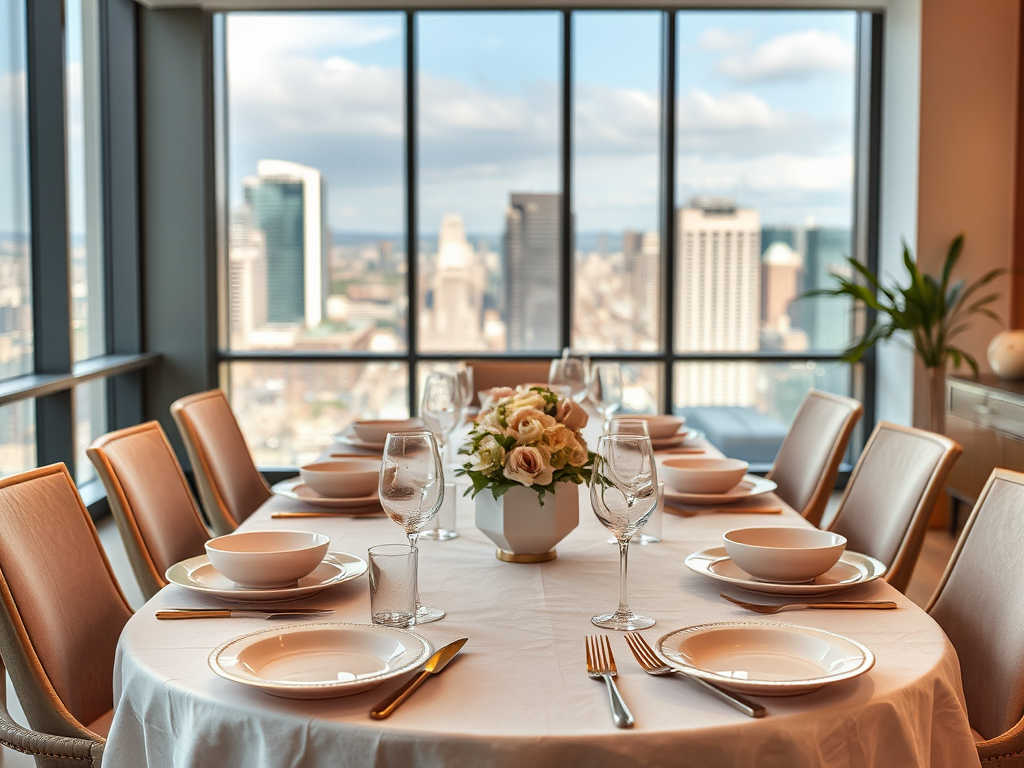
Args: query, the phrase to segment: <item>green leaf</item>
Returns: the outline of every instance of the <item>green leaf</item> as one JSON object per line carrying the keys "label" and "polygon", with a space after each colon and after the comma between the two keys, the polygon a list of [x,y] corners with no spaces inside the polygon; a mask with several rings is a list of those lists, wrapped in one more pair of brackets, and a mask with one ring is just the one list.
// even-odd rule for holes
{"label": "green leaf", "polygon": [[950,277],[955,266],[961,255],[964,244],[965,235],[962,231],[953,241],[950,246],[942,272],[941,289],[945,295],[948,286]]}

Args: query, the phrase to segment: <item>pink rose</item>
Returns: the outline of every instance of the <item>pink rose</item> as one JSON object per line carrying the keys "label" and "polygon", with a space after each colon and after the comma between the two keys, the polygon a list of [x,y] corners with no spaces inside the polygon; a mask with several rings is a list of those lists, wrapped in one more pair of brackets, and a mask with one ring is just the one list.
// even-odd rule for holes
{"label": "pink rose", "polygon": [[546,455],[539,448],[524,446],[517,446],[509,453],[506,465],[503,473],[508,479],[526,486],[530,486],[534,484],[545,486],[551,483],[553,478],[553,470],[548,464]]}
{"label": "pink rose", "polygon": [[516,394],[513,389],[506,387],[496,387],[483,391],[479,393],[483,398],[480,406],[485,409],[494,405],[498,400]]}
{"label": "pink rose", "polygon": [[557,404],[556,419],[567,427],[577,432],[583,429],[588,424],[589,416],[584,408],[570,399],[560,399]]}

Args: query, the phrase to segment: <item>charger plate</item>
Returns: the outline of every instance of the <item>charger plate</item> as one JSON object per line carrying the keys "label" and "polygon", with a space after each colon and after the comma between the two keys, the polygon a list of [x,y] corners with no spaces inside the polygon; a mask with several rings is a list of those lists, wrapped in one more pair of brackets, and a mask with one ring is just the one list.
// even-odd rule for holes
{"label": "charger plate", "polygon": [[665,501],[669,503],[697,505],[721,505],[733,503],[765,494],[775,490],[778,486],[774,481],[758,476],[749,474],[744,476],[740,483],[726,493],[711,494],[703,493],[688,493],[675,490],[665,485]]}
{"label": "charger plate", "polygon": [[354,497],[334,498],[321,496],[314,491],[299,478],[292,478],[275,484],[272,488],[273,493],[314,506],[348,511],[350,514],[365,513],[378,513],[382,511],[377,491],[367,496]]}

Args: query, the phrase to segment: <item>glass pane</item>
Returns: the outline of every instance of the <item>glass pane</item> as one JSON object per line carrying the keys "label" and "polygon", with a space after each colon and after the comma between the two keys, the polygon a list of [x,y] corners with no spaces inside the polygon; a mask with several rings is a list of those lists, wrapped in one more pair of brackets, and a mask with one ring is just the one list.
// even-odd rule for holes
{"label": "glass pane", "polygon": [[77,361],[106,353],[106,337],[104,315],[101,154],[98,38],[99,0],[65,0],[66,105],[68,164],[68,192],[71,247],[72,330],[74,358]]}
{"label": "glass pane", "polygon": [[419,264],[420,346],[423,351],[546,351],[560,348],[560,183],[559,179],[560,15],[553,12],[418,13]]}
{"label": "glass pane", "polygon": [[[673,413],[686,416],[689,426],[705,432],[709,441],[729,456],[746,460],[753,465],[771,465],[798,407],[808,390],[813,388],[845,396],[854,396],[852,377],[854,369],[844,363],[802,361],[766,363],[742,362],[697,362],[676,364]],[[860,441],[855,434],[850,450],[858,454]]]}
{"label": "glass pane", "polygon": [[236,350],[268,348],[392,351],[405,349],[407,308],[404,227],[404,15],[397,13],[230,13],[226,18],[228,196],[231,209],[229,229],[229,347]]}
{"label": "glass pane", "polygon": [[796,300],[803,291],[831,284],[830,276],[845,269],[842,257],[850,255],[853,199],[856,13],[847,11],[687,11],[678,13],[677,255],[676,346],[678,351],[839,350],[847,344],[852,331],[850,305],[839,299]]}
{"label": "glass pane", "polygon": [[86,454],[86,449],[93,440],[107,432],[106,379],[97,379],[75,387],[74,392],[75,407],[76,483],[82,484],[96,477],[95,469]]}
{"label": "glass pane", "polygon": [[574,134],[575,284],[573,316],[573,346],[579,349],[653,351],[660,349],[661,261],[659,222],[660,16],[657,12],[579,12],[574,14]]}
{"label": "glass pane", "polygon": [[[31,372],[33,366],[33,331],[32,324],[27,122],[25,15],[25,0],[0,0],[0,170],[0,237],[0,379]],[[6,409],[0,409],[4,419],[10,418]],[[7,464],[0,464],[0,471],[7,469]]]}
{"label": "glass pane", "polygon": [[35,417],[34,400],[26,400],[0,407],[0,477],[4,477],[34,468],[36,464]]}
{"label": "glass pane", "polygon": [[663,366],[658,363],[623,363],[621,365],[623,381],[623,403],[617,413],[660,413],[662,400]]}
{"label": "glass pane", "polygon": [[341,431],[350,421],[360,418],[408,418],[408,367],[403,363],[298,363],[282,362],[237,362],[224,366],[221,380],[226,382],[230,402],[258,467],[293,467],[309,463],[331,444],[333,435]]}

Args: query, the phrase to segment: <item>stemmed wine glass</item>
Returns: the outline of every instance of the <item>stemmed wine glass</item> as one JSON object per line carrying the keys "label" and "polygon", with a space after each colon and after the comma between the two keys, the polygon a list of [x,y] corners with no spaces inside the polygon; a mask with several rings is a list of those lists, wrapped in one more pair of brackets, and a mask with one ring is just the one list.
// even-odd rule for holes
{"label": "stemmed wine glass", "polygon": [[611,362],[599,362],[592,365],[588,382],[588,392],[599,414],[602,418],[602,423],[606,422],[621,405],[623,393],[622,374],[620,364]]}
{"label": "stemmed wine glass", "polygon": [[597,517],[615,536],[619,544],[620,560],[620,595],[618,609],[613,613],[594,616],[591,623],[603,628],[619,630],[637,630],[653,626],[655,619],[634,613],[627,605],[627,578],[628,546],[631,538],[649,518],[657,503],[658,483],[653,450],[649,438],[636,435],[604,435],[599,438],[590,486],[591,503]]}
{"label": "stemmed wine glass", "polygon": [[460,410],[458,422],[461,424],[466,422],[468,414],[468,410],[473,400],[475,393],[473,386],[473,368],[463,363],[459,363],[455,372],[460,398]]}
{"label": "stemmed wine glass", "polygon": [[[386,439],[379,479],[379,498],[388,517],[403,527],[411,546],[416,547],[417,534],[436,516],[444,497],[444,477],[436,442],[432,434],[426,431],[389,433]],[[417,593],[416,624],[427,623],[443,618],[446,613],[442,610],[421,606]]]}
{"label": "stemmed wine glass", "polygon": [[549,373],[548,384],[556,386],[567,387],[570,393],[570,397],[577,402],[581,402],[587,396],[590,363],[589,356],[584,353],[572,353],[568,348],[564,348],[561,358],[552,359]]}
{"label": "stemmed wine glass", "polygon": [[462,404],[462,393],[456,373],[445,371],[436,371],[429,374],[424,385],[420,411],[420,415],[425,425],[434,436],[438,443],[442,457],[446,456],[447,438],[453,432],[459,421]]}
{"label": "stemmed wine glass", "polygon": [[605,424],[605,432],[610,435],[633,435],[649,437],[649,432],[646,420],[635,418],[622,417],[612,419]]}

